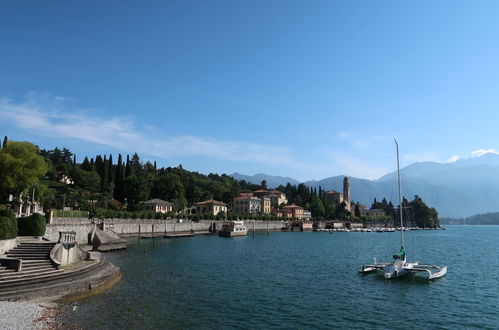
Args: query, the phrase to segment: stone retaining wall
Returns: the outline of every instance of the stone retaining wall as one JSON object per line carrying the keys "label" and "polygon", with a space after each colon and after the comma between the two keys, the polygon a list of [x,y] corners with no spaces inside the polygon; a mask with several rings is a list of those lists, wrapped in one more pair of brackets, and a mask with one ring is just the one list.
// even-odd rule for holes
{"label": "stone retaining wall", "polygon": [[17,239],[15,238],[13,239],[0,240],[0,255],[2,255],[6,253],[9,250],[17,246]]}
{"label": "stone retaining wall", "polygon": [[[217,220],[202,220],[198,222],[194,222],[187,220],[164,220],[142,219],[106,219],[94,221],[99,224],[103,223],[105,229],[110,230],[121,237],[126,237],[154,235],[182,233],[191,232],[208,232],[214,223],[217,230],[220,229],[223,221]],[[88,238],[88,233],[93,229],[94,225],[91,220],[87,219],[69,218],[55,218],[47,226],[45,237],[52,241],[57,241],[59,236],[59,231],[76,231],[76,240],[79,242],[87,242]],[[246,225],[249,231],[253,230],[258,231],[275,231],[280,230],[283,226],[283,221],[276,221],[246,220]]]}

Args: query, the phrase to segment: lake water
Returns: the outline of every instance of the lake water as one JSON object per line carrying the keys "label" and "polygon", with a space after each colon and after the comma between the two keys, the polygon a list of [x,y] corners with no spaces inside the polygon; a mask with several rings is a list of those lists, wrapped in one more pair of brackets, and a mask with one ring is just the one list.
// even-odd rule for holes
{"label": "lake water", "polygon": [[390,256],[399,250],[399,233],[278,233],[249,235],[242,238],[222,238],[211,236],[171,239],[131,239],[127,250],[105,254],[106,258],[119,265],[124,278],[108,292],[70,304],[66,321],[86,329],[242,328],[247,329],[364,328],[414,329],[433,328],[499,328],[499,226],[448,226],[446,231],[406,231],[406,250],[410,261],[449,266],[447,276],[431,282],[412,277],[386,281],[382,278],[357,275],[358,268],[376,257],[380,260],[390,260]]}

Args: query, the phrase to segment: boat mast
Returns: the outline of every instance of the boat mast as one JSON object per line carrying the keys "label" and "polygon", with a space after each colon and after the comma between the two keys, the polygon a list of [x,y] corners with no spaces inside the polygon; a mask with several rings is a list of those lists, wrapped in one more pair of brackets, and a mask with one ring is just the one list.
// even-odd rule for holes
{"label": "boat mast", "polygon": [[403,217],[402,213],[403,209],[402,204],[401,186],[400,173],[399,156],[399,152],[398,143],[396,139],[394,139],[396,145],[397,157],[397,172],[398,184],[399,204],[400,223],[401,229],[401,245],[402,249],[404,246],[403,225]]}

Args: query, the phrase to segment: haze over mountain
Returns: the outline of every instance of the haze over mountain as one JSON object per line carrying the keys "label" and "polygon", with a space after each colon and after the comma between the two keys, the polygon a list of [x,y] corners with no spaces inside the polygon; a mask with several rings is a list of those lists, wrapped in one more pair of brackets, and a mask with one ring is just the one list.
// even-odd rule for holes
{"label": "haze over mountain", "polygon": [[238,180],[244,180],[248,182],[256,184],[260,184],[263,180],[267,181],[267,186],[270,188],[274,188],[280,185],[286,185],[288,182],[295,186],[301,182],[297,180],[289,177],[278,176],[274,176],[261,173],[256,174],[252,176],[241,174],[236,172],[229,175]]}
{"label": "haze over mountain", "polygon": [[[441,216],[454,217],[467,217],[479,213],[494,212],[499,210],[499,155],[494,153],[486,153],[480,157],[465,159],[450,163],[423,162],[415,163],[401,169],[402,193],[406,198],[411,199],[417,194],[428,204],[436,208]],[[379,200],[385,197],[396,204],[397,196],[396,172],[391,172],[376,180],[370,180],[350,177],[352,199],[369,207],[375,197]],[[311,187],[322,187],[322,189],[342,191],[343,175],[317,180],[307,181],[303,183]],[[284,185],[288,182],[296,185],[297,180],[289,181],[285,178],[259,174],[257,178],[265,178],[270,186],[274,187],[280,184]],[[250,176],[246,176],[245,180],[255,183],[259,183],[262,181],[252,181]]]}

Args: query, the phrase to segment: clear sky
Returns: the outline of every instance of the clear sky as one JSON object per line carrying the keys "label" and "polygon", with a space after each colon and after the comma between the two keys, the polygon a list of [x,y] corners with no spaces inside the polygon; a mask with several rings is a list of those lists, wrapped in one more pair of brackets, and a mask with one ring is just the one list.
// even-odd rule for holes
{"label": "clear sky", "polygon": [[499,1],[354,1],[229,0],[171,1],[120,1],[0,1],[0,136],[31,141],[43,148],[66,147],[75,152],[79,159],[99,153],[123,154],[137,152],[143,160],[157,160],[159,166],[175,166],[181,163],[186,169],[203,172],[286,175],[301,180],[316,179],[343,174],[364,178],[376,178],[395,168],[393,137],[400,141],[403,166],[418,161],[449,161],[499,149]]}

